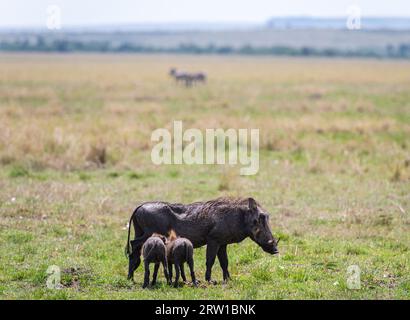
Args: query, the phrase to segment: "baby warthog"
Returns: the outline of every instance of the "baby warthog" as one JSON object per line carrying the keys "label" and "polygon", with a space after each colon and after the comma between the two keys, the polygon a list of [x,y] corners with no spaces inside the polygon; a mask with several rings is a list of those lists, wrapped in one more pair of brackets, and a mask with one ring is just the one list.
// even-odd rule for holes
{"label": "baby warthog", "polygon": [[149,266],[150,262],[155,264],[153,278],[151,285],[155,285],[160,264],[162,263],[164,270],[164,272],[167,283],[170,283],[170,279],[168,275],[167,267],[166,244],[166,237],[155,233],[147,239],[143,245],[142,250],[144,261],[145,272],[144,279],[143,288],[146,288],[149,284],[150,273]]}
{"label": "baby warthog", "polygon": [[186,261],[189,267],[193,286],[197,286],[197,283],[194,271],[193,249],[193,245],[190,240],[177,236],[174,230],[171,230],[166,244],[168,264],[170,282],[172,282],[172,265],[176,266],[175,267],[175,278],[174,287],[177,287],[179,279],[180,273],[184,282],[186,282],[186,278],[184,270],[184,264]]}

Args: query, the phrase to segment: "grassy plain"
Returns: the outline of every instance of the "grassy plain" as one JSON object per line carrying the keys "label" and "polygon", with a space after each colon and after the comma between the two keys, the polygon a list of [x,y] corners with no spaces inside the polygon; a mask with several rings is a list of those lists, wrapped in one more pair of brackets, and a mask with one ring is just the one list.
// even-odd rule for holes
{"label": "grassy plain", "polygon": [[[254,58],[246,57],[103,55],[0,55],[0,299],[220,299],[410,299],[410,62],[400,61]],[[127,264],[123,251],[126,240],[126,225],[133,209],[139,202],[159,199],[174,202],[189,202],[214,198],[223,195],[254,197],[270,212],[273,232],[281,237],[280,256],[268,256],[250,240],[228,247],[232,282],[220,284],[222,276],[219,265],[215,264],[213,274],[219,285],[194,288],[187,286],[177,289],[167,287],[161,277],[159,286],[150,290],[141,290],[143,270],[138,268],[135,285],[126,280]],[[152,130],[162,127],[171,128],[173,120],[183,120],[184,128],[259,128],[261,136],[260,171],[256,176],[239,176],[239,167],[207,165],[201,166],[178,165],[154,166],[150,159]],[[208,72],[208,84],[189,89],[177,85],[166,75],[170,66]],[[46,288],[47,268],[55,264],[62,269],[62,290],[51,290]],[[357,264],[361,270],[361,290],[350,290],[347,285],[347,267]],[[205,247],[194,250],[197,275],[203,282],[205,267]]]}

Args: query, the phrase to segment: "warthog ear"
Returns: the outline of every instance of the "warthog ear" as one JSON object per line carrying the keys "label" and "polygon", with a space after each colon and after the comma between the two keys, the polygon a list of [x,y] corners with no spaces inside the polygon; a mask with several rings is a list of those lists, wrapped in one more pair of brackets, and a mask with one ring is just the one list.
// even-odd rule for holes
{"label": "warthog ear", "polygon": [[253,198],[249,198],[248,201],[249,209],[253,211],[257,211],[257,206],[256,202]]}

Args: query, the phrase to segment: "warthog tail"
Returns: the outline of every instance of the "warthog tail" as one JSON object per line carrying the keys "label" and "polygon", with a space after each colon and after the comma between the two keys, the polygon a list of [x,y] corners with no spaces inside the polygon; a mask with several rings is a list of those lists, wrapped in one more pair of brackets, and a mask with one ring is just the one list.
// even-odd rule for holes
{"label": "warthog tail", "polygon": [[178,236],[177,236],[176,232],[172,229],[171,229],[168,236],[168,240],[171,242],[176,240]]}
{"label": "warthog tail", "polygon": [[124,253],[127,258],[132,252],[132,250],[130,250],[130,232],[132,221],[134,216],[138,210],[142,205],[139,205],[134,211],[131,216],[128,227],[128,234],[127,243],[125,247]]}

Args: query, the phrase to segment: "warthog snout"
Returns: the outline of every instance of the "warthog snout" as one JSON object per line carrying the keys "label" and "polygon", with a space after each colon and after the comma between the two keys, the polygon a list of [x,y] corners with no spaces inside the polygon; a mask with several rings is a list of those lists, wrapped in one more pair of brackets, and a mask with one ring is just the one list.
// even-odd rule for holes
{"label": "warthog snout", "polygon": [[280,237],[278,237],[278,238],[275,245],[275,250],[274,254],[278,254],[279,252],[277,248],[278,245],[280,240]]}
{"label": "warthog snout", "polygon": [[275,239],[272,234],[269,223],[269,215],[261,210],[258,206],[254,199],[250,198],[248,200],[249,213],[249,217],[248,222],[250,229],[250,235],[251,239],[255,241],[264,251],[271,254],[275,254],[279,253],[277,246],[278,240]]}
{"label": "warthog snout", "polygon": [[262,249],[266,252],[272,254],[278,254],[279,252],[275,244],[273,243],[265,245],[261,245]]}
{"label": "warthog snout", "polygon": [[264,251],[265,251],[271,254],[278,254],[279,252],[277,248],[277,246],[280,240],[280,238],[278,238],[278,240],[273,239],[269,240],[267,245],[262,247]]}

